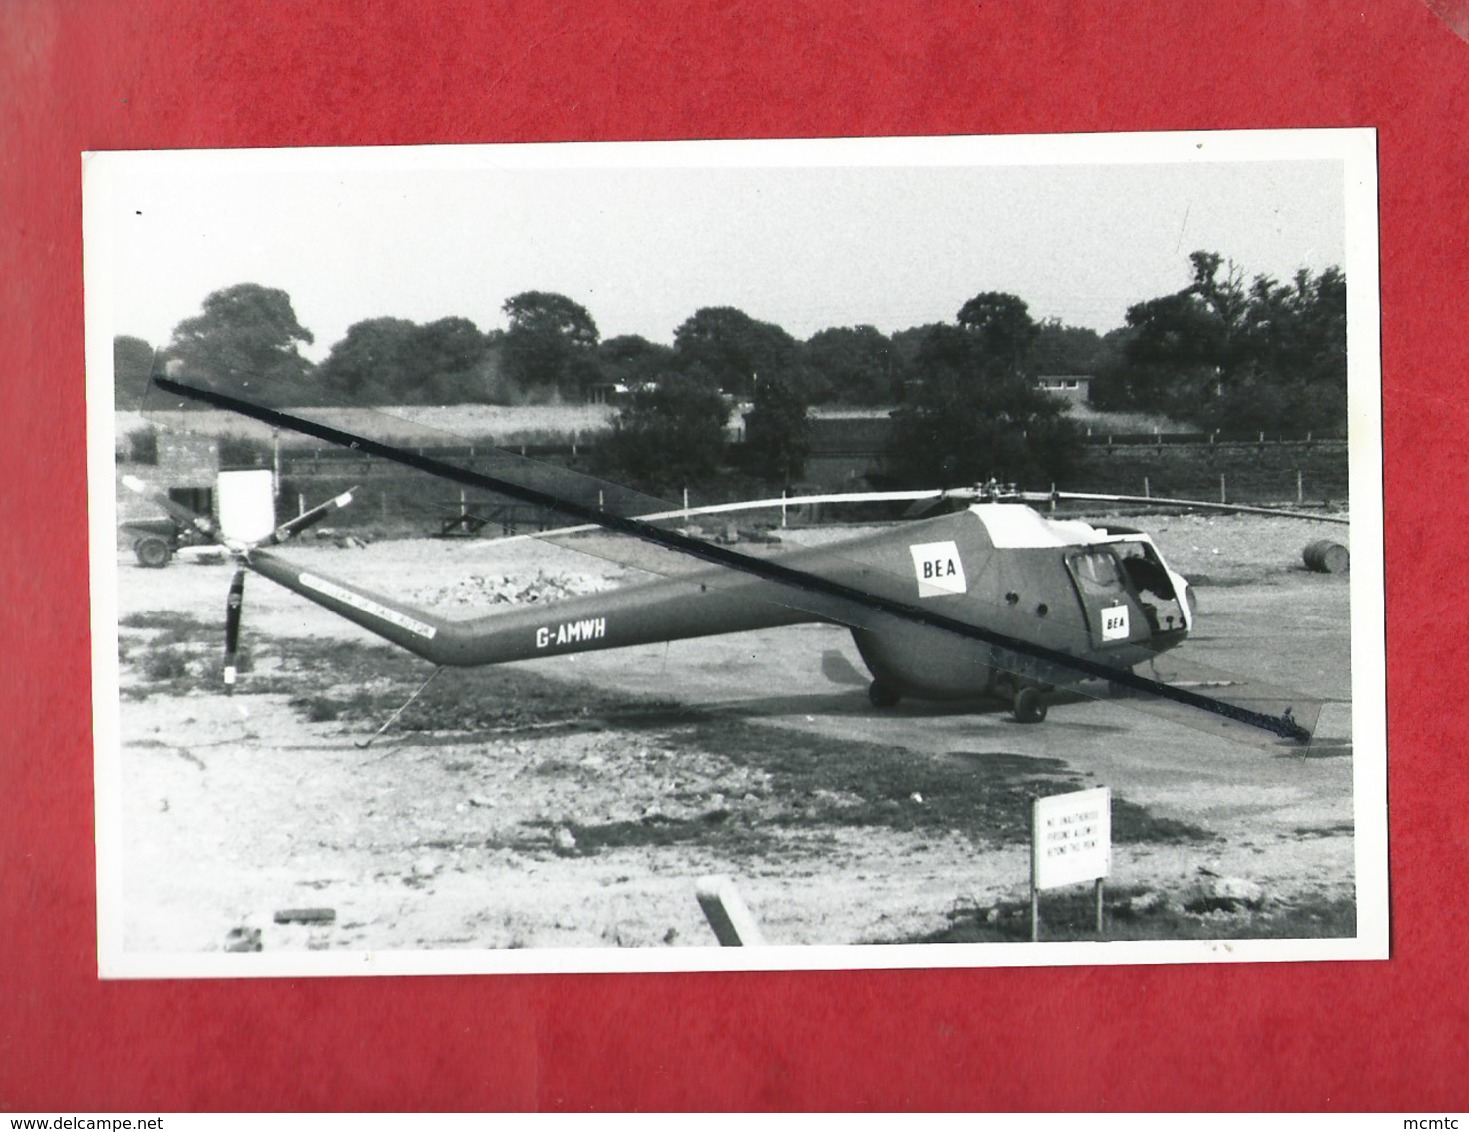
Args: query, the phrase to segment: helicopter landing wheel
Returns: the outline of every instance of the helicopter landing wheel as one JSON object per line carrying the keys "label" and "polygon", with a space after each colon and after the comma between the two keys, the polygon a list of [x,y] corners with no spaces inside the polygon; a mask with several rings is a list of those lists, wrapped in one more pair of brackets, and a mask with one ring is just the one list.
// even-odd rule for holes
{"label": "helicopter landing wheel", "polygon": [[889,683],[879,680],[874,680],[869,687],[868,693],[870,702],[877,708],[889,708],[894,706],[901,700],[901,694],[899,690]]}
{"label": "helicopter landing wheel", "polygon": [[1046,718],[1047,706],[1037,688],[1025,687],[1018,690],[1015,694],[1012,708],[1015,720],[1020,723],[1039,723]]}

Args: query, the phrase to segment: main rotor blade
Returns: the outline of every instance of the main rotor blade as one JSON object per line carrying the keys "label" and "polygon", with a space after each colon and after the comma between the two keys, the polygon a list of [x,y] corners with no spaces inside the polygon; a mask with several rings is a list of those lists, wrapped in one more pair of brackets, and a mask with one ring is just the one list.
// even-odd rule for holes
{"label": "main rotor blade", "polygon": [[1247,513],[1350,525],[1349,517],[1291,510],[1280,508],[1150,496],[1116,495],[1057,491],[1053,492],[1018,492],[1012,497],[1027,503],[1041,503],[1064,500],[1071,501],[1144,504],[1209,509],[1235,513]]}
{"label": "main rotor blade", "polygon": [[[785,508],[824,504],[849,504],[938,500],[944,493],[936,489],[927,490],[832,493],[775,497],[759,500],[703,505],[695,507],[666,509],[633,516],[641,521],[654,522],[757,510],[778,510]],[[535,539],[550,541],[558,537],[602,529],[600,524],[589,523],[576,526],[562,527],[521,535],[509,536],[498,541],[500,545],[519,539]]]}
{"label": "main rotor blade", "polygon": [[157,375],[153,382],[163,391],[244,415],[278,428],[284,428],[413,468],[461,485],[487,490],[543,507],[708,563],[759,577],[786,588],[802,608],[841,623],[859,626],[870,624],[869,613],[890,616],[975,639],[1043,663],[1178,702],[1236,722],[1299,741],[1308,741],[1312,733],[1289,713],[1271,715],[1212,698],[1083,657],[963,621],[905,601],[887,598],[819,574],[808,573],[777,561],[761,559],[608,510],[549,493],[534,486],[452,465],[432,457],[219,392],[191,386]]}

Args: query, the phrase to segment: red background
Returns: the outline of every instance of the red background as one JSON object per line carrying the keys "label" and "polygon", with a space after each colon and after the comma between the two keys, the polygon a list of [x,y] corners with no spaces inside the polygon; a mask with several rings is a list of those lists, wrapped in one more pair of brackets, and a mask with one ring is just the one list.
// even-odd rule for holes
{"label": "red background", "polygon": [[[0,357],[0,906],[0,1108],[29,1110],[618,1108],[1379,1109],[1422,1111],[1469,1109],[1469,932],[1462,664],[1468,603],[1463,596],[1465,281],[1469,279],[1469,49],[1462,0],[1390,0],[1358,6],[1332,0],[849,4],[835,3],[231,3],[10,0],[0,12]],[[1142,130],[1365,125],[1379,129],[1389,621],[1393,955],[1390,962],[1148,968],[100,983],[96,977],[84,421],[80,153],[87,149]]]}

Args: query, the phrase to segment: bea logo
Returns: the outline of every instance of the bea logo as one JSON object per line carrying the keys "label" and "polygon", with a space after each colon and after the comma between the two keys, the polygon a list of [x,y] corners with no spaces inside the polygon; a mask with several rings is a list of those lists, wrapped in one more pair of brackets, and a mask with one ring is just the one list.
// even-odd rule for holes
{"label": "bea logo", "polygon": [[920,598],[967,593],[967,582],[956,544],[952,541],[910,545],[910,549]]}

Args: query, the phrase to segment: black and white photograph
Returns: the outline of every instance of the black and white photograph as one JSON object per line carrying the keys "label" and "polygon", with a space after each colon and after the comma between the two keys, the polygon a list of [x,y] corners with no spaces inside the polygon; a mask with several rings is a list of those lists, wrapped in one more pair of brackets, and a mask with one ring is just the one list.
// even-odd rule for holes
{"label": "black and white photograph", "polygon": [[988,966],[1383,959],[1388,953],[1385,672],[1375,133],[1337,130],[87,153],[83,165],[99,960],[103,978]]}

